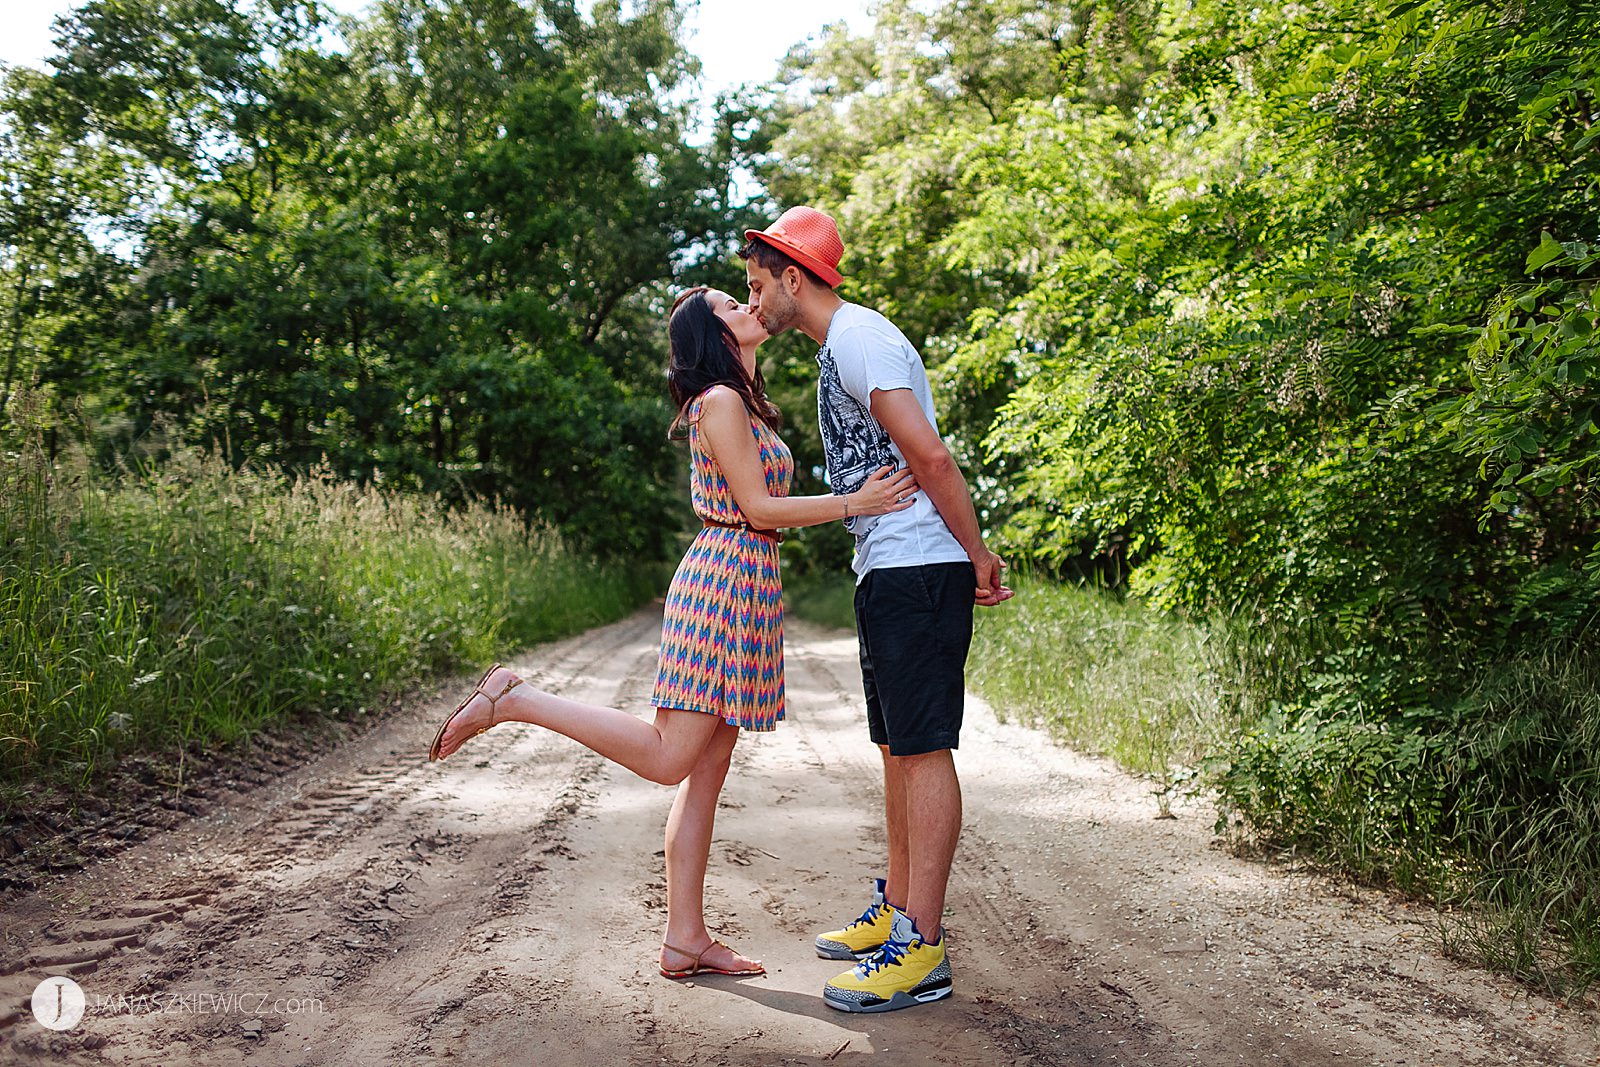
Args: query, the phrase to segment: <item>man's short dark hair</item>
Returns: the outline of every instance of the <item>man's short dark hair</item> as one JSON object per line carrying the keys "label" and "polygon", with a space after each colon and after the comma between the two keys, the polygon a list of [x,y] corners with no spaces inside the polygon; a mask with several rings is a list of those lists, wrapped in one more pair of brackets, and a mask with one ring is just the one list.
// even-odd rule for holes
{"label": "man's short dark hair", "polygon": [[789,255],[757,237],[751,237],[738,253],[741,258],[753,262],[776,277],[781,275],[789,266],[797,267],[810,282],[822,288],[831,290],[833,288],[813,271]]}

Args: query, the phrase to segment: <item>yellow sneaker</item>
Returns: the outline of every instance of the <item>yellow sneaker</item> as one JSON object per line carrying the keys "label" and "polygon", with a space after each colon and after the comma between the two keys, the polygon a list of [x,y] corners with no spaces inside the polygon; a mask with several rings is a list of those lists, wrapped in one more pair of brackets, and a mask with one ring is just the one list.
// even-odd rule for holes
{"label": "yellow sneaker", "polygon": [[875,954],[889,938],[892,917],[897,912],[884,899],[885,879],[875,879],[876,888],[873,902],[859,918],[842,929],[821,934],[816,937],[815,945],[818,956],[822,958],[845,960],[859,960]]}
{"label": "yellow sneaker", "polygon": [[895,910],[893,914],[891,935],[880,951],[827,983],[824,990],[824,1001],[830,1007],[849,1012],[885,1012],[933,1002],[949,996],[953,987],[943,937],[938,945],[927,945],[908,916]]}

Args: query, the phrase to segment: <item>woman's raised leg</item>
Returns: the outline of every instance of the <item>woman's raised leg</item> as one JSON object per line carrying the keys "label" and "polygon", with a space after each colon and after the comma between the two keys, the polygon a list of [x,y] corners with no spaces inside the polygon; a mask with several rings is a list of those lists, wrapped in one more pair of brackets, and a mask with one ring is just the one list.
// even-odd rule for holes
{"label": "woman's raised leg", "polygon": [[715,941],[706,927],[704,915],[704,886],[717,806],[740,729],[721,721],[689,776],[680,784],[666,827],[665,844],[668,920],[661,957],[663,972],[685,971],[698,956],[702,967],[733,971],[759,971],[760,964]]}
{"label": "woman's raised leg", "polygon": [[[440,759],[449,755],[482,730],[507,721],[527,722],[559,732],[648,780],[673,786],[684,780],[696,766],[722,720],[707,713],[657,708],[653,724],[619,709],[585,704],[547,693],[524,684],[505,690],[517,675],[503,667],[492,671],[465,706],[447,722],[439,749]],[[483,694],[502,694],[494,702]]]}

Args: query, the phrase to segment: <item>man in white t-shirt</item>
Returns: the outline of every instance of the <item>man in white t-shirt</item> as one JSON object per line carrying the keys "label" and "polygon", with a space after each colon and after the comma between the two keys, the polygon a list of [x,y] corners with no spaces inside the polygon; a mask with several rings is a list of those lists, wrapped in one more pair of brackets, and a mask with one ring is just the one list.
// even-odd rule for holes
{"label": "man in white t-shirt", "polygon": [[751,310],[772,335],[796,328],[819,343],[818,414],[832,492],[847,495],[881,466],[910,467],[920,489],[913,507],[879,517],[840,515],[857,539],[852,566],[857,576],[855,606],[870,736],[883,753],[889,851],[887,876],[878,880],[873,902],[856,922],[816,938],[822,957],[857,960],[856,966],[825,985],[825,1003],[846,1011],[881,1012],[944,999],[953,989],[941,922],[950,867],[960,830],[962,797],[951,751],[958,746],[974,605],[996,605],[1013,595],[1002,583],[1003,561],[985,546],[965,478],[939,434],[927,374],[919,354],[897,327],[876,311],[843,301],[835,292],[843,246],[832,218],[810,207],[794,207],[764,231],[746,230],[745,258]]}

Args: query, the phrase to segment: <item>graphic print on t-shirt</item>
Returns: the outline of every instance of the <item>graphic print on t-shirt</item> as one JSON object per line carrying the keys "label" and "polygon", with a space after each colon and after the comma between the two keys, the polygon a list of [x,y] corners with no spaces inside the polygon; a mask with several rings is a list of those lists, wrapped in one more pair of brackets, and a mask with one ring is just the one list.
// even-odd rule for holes
{"label": "graphic print on t-shirt", "polygon": [[[819,424],[825,451],[829,482],[835,494],[846,494],[860,489],[870,475],[882,466],[899,466],[891,450],[891,440],[866,407],[844,389],[830,348],[825,343],[817,356],[820,368],[818,391]],[[845,523],[847,530],[862,537],[871,524],[859,521],[865,517],[851,516]]]}

